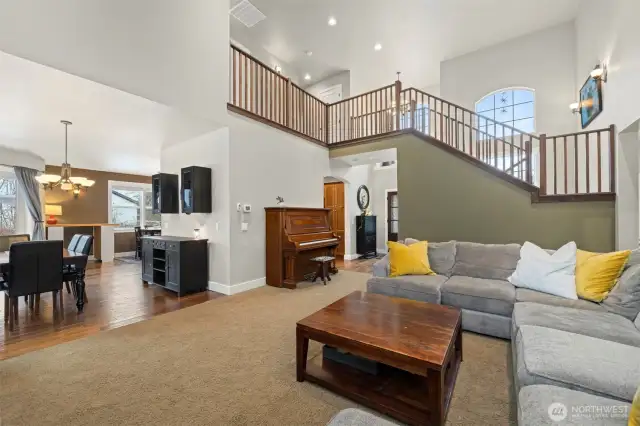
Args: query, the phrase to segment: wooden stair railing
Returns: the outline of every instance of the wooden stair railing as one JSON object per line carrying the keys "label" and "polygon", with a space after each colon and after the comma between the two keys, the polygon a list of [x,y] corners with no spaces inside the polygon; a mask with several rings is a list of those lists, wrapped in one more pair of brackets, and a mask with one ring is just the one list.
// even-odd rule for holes
{"label": "wooden stair railing", "polygon": [[231,45],[230,54],[230,92],[228,106],[231,110],[330,148],[360,142],[403,131],[417,132],[446,145],[491,167],[492,172],[501,173],[526,184],[531,188],[539,186],[536,195],[550,200],[575,199],[580,196],[597,194],[607,196],[615,194],[615,127],[553,136],[527,133],[415,88],[403,89],[400,81],[384,87],[331,104],[325,103],[257,59]]}

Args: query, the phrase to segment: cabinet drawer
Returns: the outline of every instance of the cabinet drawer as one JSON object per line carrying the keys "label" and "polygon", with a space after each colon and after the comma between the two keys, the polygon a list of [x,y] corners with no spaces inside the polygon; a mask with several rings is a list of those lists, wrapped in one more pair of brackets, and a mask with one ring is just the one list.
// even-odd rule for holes
{"label": "cabinet drawer", "polygon": [[179,249],[179,243],[175,242],[167,242],[166,248],[167,250],[178,251]]}

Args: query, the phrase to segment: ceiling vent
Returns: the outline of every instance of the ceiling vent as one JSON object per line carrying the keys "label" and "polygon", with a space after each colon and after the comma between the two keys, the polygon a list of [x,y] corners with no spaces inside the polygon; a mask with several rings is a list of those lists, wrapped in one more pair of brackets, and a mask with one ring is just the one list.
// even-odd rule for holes
{"label": "ceiling vent", "polygon": [[232,3],[232,7],[229,13],[235,18],[247,27],[252,27],[267,17],[251,3],[247,0],[233,0]]}

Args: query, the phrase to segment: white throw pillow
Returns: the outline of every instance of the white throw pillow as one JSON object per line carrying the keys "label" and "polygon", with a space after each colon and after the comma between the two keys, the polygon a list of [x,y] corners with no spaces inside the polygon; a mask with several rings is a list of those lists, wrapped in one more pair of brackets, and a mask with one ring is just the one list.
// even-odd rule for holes
{"label": "white throw pillow", "polygon": [[530,289],[574,300],[578,299],[576,290],[575,277],[576,258],[577,248],[575,242],[569,242],[552,254],[532,243],[525,242],[520,251],[520,257],[515,271],[508,279],[514,286]]}

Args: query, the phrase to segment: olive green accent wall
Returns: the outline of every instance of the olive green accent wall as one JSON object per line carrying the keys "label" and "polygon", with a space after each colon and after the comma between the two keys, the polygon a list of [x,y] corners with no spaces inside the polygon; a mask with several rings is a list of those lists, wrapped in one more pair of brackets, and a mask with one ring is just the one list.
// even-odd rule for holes
{"label": "olive green accent wall", "polygon": [[531,203],[530,193],[515,186],[436,146],[410,134],[406,134],[355,146],[330,149],[330,158],[391,148],[397,148],[398,168],[399,224],[400,238],[410,237],[434,241],[458,240],[485,243],[522,243],[528,240],[545,248],[554,249],[571,240],[576,241],[578,247],[585,250],[607,252],[615,249],[615,201],[583,202]]}

